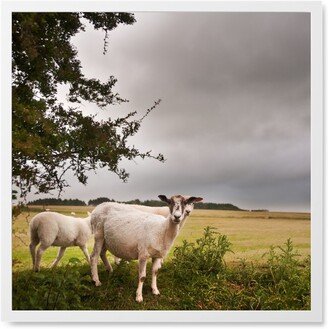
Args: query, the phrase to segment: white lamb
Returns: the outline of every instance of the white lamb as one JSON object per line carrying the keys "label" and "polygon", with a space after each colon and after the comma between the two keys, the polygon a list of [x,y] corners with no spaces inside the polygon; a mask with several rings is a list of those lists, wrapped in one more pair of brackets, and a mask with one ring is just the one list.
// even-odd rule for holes
{"label": "white lamb", "polygon": [[[29,225],[31,242],[29,246],[32,258],[33,268],[35,271],[39,271],[40,267],[41,257],[45,250],[51,246],[60,246],[57,257],[51,266],[56,266],[60,260],[62,258],[67,247],[72,246],[79,246],[83,252],[88,262],[90,262],[90,259],[86,244],[92,234],[90,221],[90,217],[82,218],[67,216],[54,212],[42,212],[33,217]],[[39,243],[41,244],[36,252],[36,248]]]}
{"label": "white lamb", "polygon": [[98,257],[103,249],[108,249],[111,253],[117,257],[129,260],[137,259],[139,262],[139,282],[136,294],[136,301],[141,303],[143,299],[142,294],[143,283],[146,276],[146,267],[147,259],[151,257],[153,262],[152,267],[152,283],[151,285],[153,294],[158,295],[159,291],[157,287],[157,273],[161,266],[163,258],[167,255],[180,229],[180,224],[184,219],[186,215],[185,208],[187,204],[202,201],[202,198],[190,197],[187,199],[180,195],[173,196],[169,199],[162,194],[158,197],[169,205],[169,214],[166,218],[162,216],[144,212],[127,205],[110,202],[103,203],[95,208],[91,215],[91,223],[93,228],[96,228],[95,233],[95,246],[90,258],[92,278],[97,286],[101,284],[98,276],[97,265]]}

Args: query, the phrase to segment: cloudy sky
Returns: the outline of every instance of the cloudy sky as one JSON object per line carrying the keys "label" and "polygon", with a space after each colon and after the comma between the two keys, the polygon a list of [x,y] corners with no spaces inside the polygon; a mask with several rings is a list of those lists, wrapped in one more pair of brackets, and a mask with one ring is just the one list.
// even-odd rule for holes
{"label": "cloudy sky", "polygon": [[72,39],[78,50],[85,75],[105,80],[112,74],[118,79],[116,91],[131,102],[103,111],[87,103],[82,108],[87,113],[97,113],[99,119],[123,115],[133,110],[138,110],[140,116],[160,97],[163,102],[144,122],[137,136],[129,141],[143,151],[151,150],[155,153],[163,153],[167,161],[163,164],[151,159],[121,163],[130,173],[129,183],[123,183],[113,174],[105,170],[90,173],[87,187],[82,185],[69,176],[71,187],[63,194],[64,198],[79,198],[87,201],[91,198],[106,196],[117,200],[144,199],[155,199],[158,194],[183,194],[201,196],[208,202],[231,203],[246,209],[264,208],[275,210],[310,211],[310,15],[305,13],[136,13],[136,24],[129,26],[120,26],[110,34],[108,54],[102,55],[104,34],[89,28]]}

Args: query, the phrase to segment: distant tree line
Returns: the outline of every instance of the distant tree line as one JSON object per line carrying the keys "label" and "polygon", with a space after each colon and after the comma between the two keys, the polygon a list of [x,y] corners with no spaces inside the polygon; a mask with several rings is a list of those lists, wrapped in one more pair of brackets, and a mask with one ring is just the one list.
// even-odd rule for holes
{"label": "distant tree line", "polygon": [[88,201],[88,205],[91,206],[95,206],[105,202],[115,202],[115,200],[114,199],[110,199],[106,197],[100,197],[95,199],[91,199]]}
{"label": "distant tree line", "polygon": [[[43,199],[38,199],[27,204],[32,205],[77,205],[81,206],[86,205],[84,201],[76,199],[66,199],[47,198]],[[202,209],[225,210],[231,210],[240,211],[244,210],[232,204],[228,203],[195,203],[195,209]],[[155,207],[167,205],[165,203],[159,200],[148,200],[142,201],[138,199],[128,201],[124,201],[121,203],[130,204],[135,204]],[[86,203],[90,206],[95,206],[100,204],[104,202],[115,202],[115,200],[107,197],[100,197],[95,199],[91,199]]]}
{"label": "distant tree line", "polygon": [[228,203],[196,203],[194,207],[196,209],[202,209],[221,210],[228,210],[243,211],[243,209],[241,209],[238,207],[232,204]]}
{"label": "distant tree line", "polygon": [[45,198],[43,199],[39,199],[29,202],[28,201],[28,205],[69,205],[80,206],[84,206],[87,204],[83,201],[78,199],[70,199],[52,198]]}
{"label": "distant tree line", "polygon": [[140,205],[156,207],[164,206],[168,205],[166,203],[159,200],[149,200],[141,201],[138,199],[134,199],[136,200],[132,200],[123,202],[123,203],[128,204],[136,204]]}

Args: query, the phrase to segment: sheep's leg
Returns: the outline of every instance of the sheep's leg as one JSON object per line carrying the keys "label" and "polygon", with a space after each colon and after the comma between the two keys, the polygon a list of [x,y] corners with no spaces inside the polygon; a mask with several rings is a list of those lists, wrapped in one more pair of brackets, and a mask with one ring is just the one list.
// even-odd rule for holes
{"label": "sheep's leg", "polygon": [[98,270],[97,266],[98,260],[100,254],[104,243],[104,239],[102,234],[96,233],[95,236],[95,241],[94,246],[90,259],[91,271],[92,279],[95,283],[96,286],[100,286],[101,284],[100,280],[99,282]]}
{"label": "sheep's leg", "polygon": [[161,267],[162,263],[162,258],[153,258],[152,261],[153,261],[152,266],[152,283],[151,285],[152,289],[152,293],[155,295],[159,295],[160,293],[157,287],[157,275],[158,271]]}
{"label": "sheep's leg", "polygon": [[106,256],[106,249],[107,251],[105,244],[104,244],[101,251],[100,256],[104,264],[106,269],[108,272],[112,272],[113,270],[111,265],[108,260]]}
{"label": "sheep's leg", "polygon": [[33,269],[35,269],[36,252],[36,248],[37,244],[36,244],[32,242],[31,242],[29,246],[30,251],[32,259]]}
{"label": "sheep's leg", "polygon": [[60,247],[58,253],[57,257],[54,262],[53,262],[51,267],[55,267],[59,262],[60,260],[63,256],[66,249],[66,247]]}
{"label": "sheep's leg", "polygon": [[85,244],[84,246],[80,246],[80,248],[83,252],[85,256],[88,263],[89,265],[90,263],[90,258],[88,250]]}
{"label": "sheep's leg", "polygon": [[136,293],[136,301],[140,303],[141,302],[143,301],[142,290],[144,281],[145,281],[146,276],[146,272],[147,258],[139,258],[139,278],[138,287]]}
{"label": "sheep's leg", "polygon": [[42,255],[44,252],[48,247],[49,246],[42,245],[42,242],[38,249],[36,253],[35,265],[34,266],[34,271],[39,271],[40,269],[40,264],[42,256]]}

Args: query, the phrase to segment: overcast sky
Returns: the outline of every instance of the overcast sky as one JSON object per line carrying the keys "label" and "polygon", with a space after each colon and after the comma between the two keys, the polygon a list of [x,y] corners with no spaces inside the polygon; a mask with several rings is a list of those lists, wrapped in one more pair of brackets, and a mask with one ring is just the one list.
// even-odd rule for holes
{"label": "overcast sky", "polygon": [[163,102],[144,122],[138,134],[129,141],[143,151],[152,150],[154,154],[163,153],[167,161],[163,164],[151,159],[121,163],[131,175],[128,183],[122,183],[117,176],[105,170],[89,173],[88,185],[84,186],[69,176],[71,187],[63,194],[63,198],[78,198],[87,201],[91,198],[106,196],[118,200],[143,199],[156,199],[158,194],[183,194],[201,196],[208,202],[231,203],[246,209],[264,208],[274,210],[310,211],[310,15],[304,13],[135,13],[137,22],[131,26],[121,26],[110,33],[109,52],[103,56],[103,33],[89,29],[73,38],[86,76],[105,80],[113,74],[118,80],[115,90],[124,98],[130,99],[129,103],[103,110],[89,104],[82,106],[85,113],[97,113],[99,119],[126,114],[133,110],[138,110],[140,116],[160,97]]}

